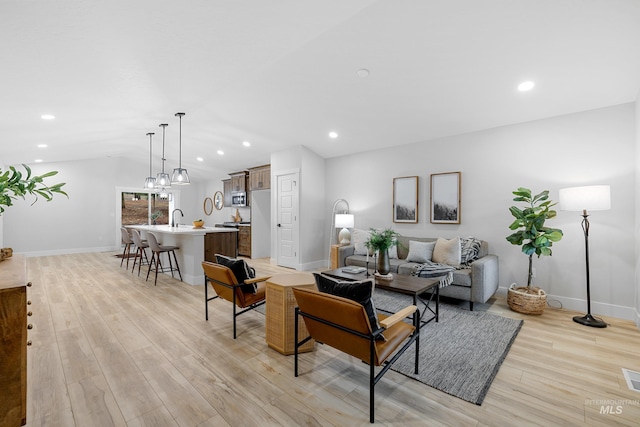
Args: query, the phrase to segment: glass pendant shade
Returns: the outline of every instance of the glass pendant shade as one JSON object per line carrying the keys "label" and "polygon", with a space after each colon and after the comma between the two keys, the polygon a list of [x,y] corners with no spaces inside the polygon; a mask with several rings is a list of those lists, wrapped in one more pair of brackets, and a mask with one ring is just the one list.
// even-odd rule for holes
{"label": "glass pendant shade", "polygon": [[169,174],[162,172],[157,174],[156,179],[156,186],[160,188],[169,187],[171,186],[171,179],[169,175]]}
{"label": "glass pendant shade", "polygon": [[174,115],[178,117],[180,121],[179,136],[179,167],[174,169],[172,174],[171,183],[179,185],[190,184],[190,181],[188,173],[186,169],[182,168],[181,161],[181,120],[185,113],[178,112]]}
{"label": "glass pendant shade", "polygon": [[171,179],[168,173],[165,173],[165,167],[164,169],[166,159],[165,158],[165,129],[168,124],[160,124],[159,126],[163,128],[162,156],[162,170],[157,174],[156,179],[156,188],[160,188],[164,190],[167,187],[171,187]]}
{"label": "glass pendant shade", "polygon": [[189,184],[190,182],[189,176],[187,170],[183,168],[175,168],[172,175],[171,182],[173,184],[181,185],[182,184]]}
{"label": "glass pendant shade", "polygon": [[168,193],[166,189],[166,188],[162,187],[158,194],[160,199],[164,200],[168,198]]}
{"label": "glass pendant shade", "polygon": [[149,136],[150,153],[149,172],[149,176],[145,179],[144,188],[149,189],[153,189],[155,188],[156,180],[152,173],[152,137],[155,133],[147,133],[147,136]]}

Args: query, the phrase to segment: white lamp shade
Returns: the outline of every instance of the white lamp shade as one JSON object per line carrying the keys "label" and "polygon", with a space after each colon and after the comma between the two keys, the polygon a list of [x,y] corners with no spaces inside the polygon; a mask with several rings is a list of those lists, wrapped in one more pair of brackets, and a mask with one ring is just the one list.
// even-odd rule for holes
{"label": "white lamp shade", "polygon": [[559,209],[567,211],[580,211],[609,210],[611,206],[610,195],[610,185],[597,185],[595,186],[586,186],[566,188],[559,190]]}
{"label": "white lamp shade", "polygon": [[354,226],[354,215],[350,214],[336,214],[335,217],[335,227],[338,228],[353,228]]}

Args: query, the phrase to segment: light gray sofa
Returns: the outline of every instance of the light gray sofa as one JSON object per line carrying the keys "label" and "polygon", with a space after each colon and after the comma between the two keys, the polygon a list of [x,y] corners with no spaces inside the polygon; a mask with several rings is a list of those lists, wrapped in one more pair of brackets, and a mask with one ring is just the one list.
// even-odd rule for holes
{"label": "light gray sofa", "polygon": [[[484,303],[495,294],[498,288],[499,274],[497,255],[489,254],[488,242],[482,240],[478,258],[470,264],[469,268],[458,269],[454,272],[452,284],[440,289],[440,295],[470,302],[469,308],[473,311],[473,302]],[[418,263],[406,261],[411,240],[425,242],[436,241],[436,238],[423,238],[398,236],[399,245],[397,247],[398,258],[390,259],[391,272],[395,274],[403,274],[410,275]],[[354,255],[355,248],[353,245],[338,247],[338,268],[346,266],[357,266],[366,267],[366,255]],[[370,258],[369,267],[374,269],[373,258]]]}

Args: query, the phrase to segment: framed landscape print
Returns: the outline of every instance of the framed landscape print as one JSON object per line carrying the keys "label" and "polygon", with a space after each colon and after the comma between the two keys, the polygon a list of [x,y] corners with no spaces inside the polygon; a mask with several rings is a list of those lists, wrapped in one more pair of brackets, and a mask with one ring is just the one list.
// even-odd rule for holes
{"label": "framed landscape print", "polygon": [[460,218],[461,172],[448,172],[450,173],[431,174],[431,187],[430,192],[431,204],[431,223],[454,224],[460,224]]}
{"label": "framed landscape print", "polygon": [[404,177],[394,178],[393,183],[393,222],[400,223],[418,223],[418,176],[411,176],[409,177]]}

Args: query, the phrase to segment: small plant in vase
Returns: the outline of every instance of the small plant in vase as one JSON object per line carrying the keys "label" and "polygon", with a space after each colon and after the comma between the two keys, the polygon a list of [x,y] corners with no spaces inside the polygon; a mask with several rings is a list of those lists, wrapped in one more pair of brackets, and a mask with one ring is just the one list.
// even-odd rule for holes
{"label": "small plant in vase", "polygon": [[161,217],[163,215],[161,211],[157,211],[155,212],[150,215],[151,222],[153,225],[157,224],[157,219]]}
{"label": "small plant in vase", "polygon": [[370,231],[370,239],[364,244],[368,249],[378,253],[377,264],[377,270],[380,275],[388,275],[390,272],[389,255],[388,251],[391,247],[399,245],[397,238],[400,234],[391,229],[386,229],[381,231],[371,228]]}
{"label": "small plant in vase", "polygon": [[505,238],[512,244],[521,246],[521,251],[529,257],[528,278],[526,287],[516,287],[515,282],[508,290],[508,302],[511,309],[515,311],[527,314],[541,314],[546,304],[546,294],[542,289],[532,286],[533,270],[532,263],[534,254],[538,256],[552,256],[552,244],[561,240],[563,236],[562,230],[545,226],[545,221],[556,217],[556,211],[551,208],[557,204],[549,200],[549,191],[547,190],[533,196],[530,189],[520,187],[512,193],[516,196],[513,201],[525,203],[524,207],[511,206],[509,210],[515,219],[509,227],[514,232]]}

